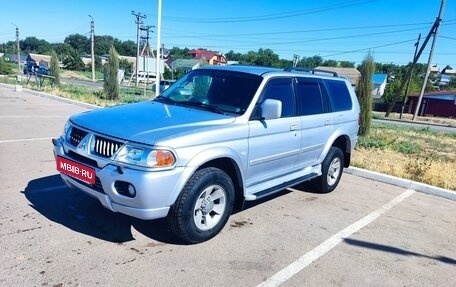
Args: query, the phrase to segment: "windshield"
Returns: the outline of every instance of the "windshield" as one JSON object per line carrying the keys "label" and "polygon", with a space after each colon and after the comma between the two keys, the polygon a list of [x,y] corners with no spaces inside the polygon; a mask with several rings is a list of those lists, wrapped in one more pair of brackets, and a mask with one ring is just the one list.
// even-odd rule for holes
{"label": "windshield", "polygon": [[244,114],[249,105],[262,80],[260,76],[237,72],[207,69],[198,69],[190,72],[183,77],[162,93],[156,100],[159,101],[164,101],[178,105],[184,105],[199,108],[211,107],[213,111],[218,111],[239,114]]}

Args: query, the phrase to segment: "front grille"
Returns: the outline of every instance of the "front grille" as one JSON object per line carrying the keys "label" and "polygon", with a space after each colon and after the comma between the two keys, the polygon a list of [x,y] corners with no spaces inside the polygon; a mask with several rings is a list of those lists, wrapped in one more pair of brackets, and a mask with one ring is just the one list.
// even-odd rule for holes
{"label": "front grille", "polygon": [[87,134],[88,132],[81,130],[77,128],[73,127],[71,130],[69,141],[73,146],[77,147],[78,145],[81,141]]}
{"label": "front grille", "polygon": [[74,160],[92,167],[99,167],[96,161],[92,159],[85,157],[70,150],[69,150],[67,154],[67,156]]}
{"label": "front grille", "polygon": [[104,138],[99,136],[95,136],[95,142],[94,146],[93,151],[94,154],[105,158],[109,158],[113,156],[122,145],[123,143],[109,139]]}

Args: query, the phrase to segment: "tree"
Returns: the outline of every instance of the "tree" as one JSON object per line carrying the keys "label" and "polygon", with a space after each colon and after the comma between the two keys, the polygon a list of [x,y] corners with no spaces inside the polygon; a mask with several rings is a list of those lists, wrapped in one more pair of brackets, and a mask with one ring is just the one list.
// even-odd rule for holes
{"label": "tree", "polygon": [[338,61],[330,59],[326,60],[322,63],[322,66],[329,67],[337,67],[338,65]]}
{"label": "tree", "polygon": [[121,59],[119,62],[119,68],[125,70],[125,74],[131,75],[133,71],[133,63],[130,62],[126,59]]}
{"label": "tree", "polygon": [[12,64],[6,62],[3,58],[4,57],[0,57],[0,74],[4,75],[13,74]]}
{"label": "tree", "polygon": [[65,57],[63,61],[63,63],[68,70],[70,70],[83,71],[85,68],[85,66],[82,60],[81,59],[80,55],[77,50],[76,50],[72,48],[70,49],[69,49],[68,53]]}
{"label": "tree", "polygon": [[[102,61],[101,57],[97,55],[96,54],[94,58],[95,60],[95,70],[98,71],[102,71],[103,68]],[[91,66],[91,63],[90,64]]]}
{"label": "tree", "polygon": [[90,52],[90,42],[89,38],[83,35],[79,34],[74,34],[67,36],[64,41],[64,43],[68,44],[70,46],[79,53],[79,55]]}
{"label": "tree", "polygon": [[[396,77],[394,81],[393,81],[387,85],[386,86],[385,91],[382,97],[383,102],[387,103],[391,103],[395,95],[396,95],[402,92],[398,89],[400,89],[403,79],[402,77]],[[396,100],[400,101],[404,101],[404,95],[400,94],[398,99]]]}
{"label": "tree", "polygon": [[315,55],[311,57],[303,57],[301,61],[299,62],[298,66],[306,68],[314,68],[322,65],[323,61],[322,57],[318,56],[319,55]]}
{"label": "tree", "polygon": [[346,61],[340,61],[339,63],[340,67],[349,68],[353,68],[355,67],[355,63],[354,62]]}
{"label": "tree", "polygon": [[33,53],[46,54],[50,53],[52,49],[51,44],[44,40],[35,38],[37,37],[28,37],[23,40],[19,41],[20,49],[26,53]]}
{"label": "tree", "polygon": [[456,89],[456,77],[454,76],[453,76],[448,84],[447,88],[448,87],[450,89]]}
{"label": "tree", "polygon": [[109,52],[109,61],[107,66],[105,82],[104,83],[104,92],[108,100],[117,100],[119,96],[119,85],[118,78],[119,60],[118,55],[114,47],[112,45]]}
{"label": "tree", "polygon": [[365,57],[361,65],[360,70],[361,76],[358,82],[356,93],[360,104],[361,114],[361,122],[359,130],[359,135],[368,135],[370,130],[371,115],[372,107],[372,98],[371,94],[373,85],[372,82],[372,76],[375,70],[375,66],[374,59],[370,51]]}
{"label": "tree", "polygon": [[57,53],[54,51],[51,52],[50,67],[50,75],[54,77],[54,81],[55,85],[60,85],[60,67]]}

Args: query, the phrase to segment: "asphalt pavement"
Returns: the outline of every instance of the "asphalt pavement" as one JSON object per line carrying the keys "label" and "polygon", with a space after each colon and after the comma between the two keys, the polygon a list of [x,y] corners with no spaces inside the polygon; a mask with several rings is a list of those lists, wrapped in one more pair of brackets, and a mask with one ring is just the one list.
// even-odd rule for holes
{"label": "asphalt pavement", "polygon": [[249,203],[245,209],[232,215],[227,225],[220,234],[210,241],[195,245],[186,245],[173,236],[164,219],[152,221],[144,221],[108,211],[96,200],[76,190],[68,189],[57,174],[50,140],[61,133],[66,120],[72,114],[89,110],[94,107],[25,91],[14,91],[13,87],[0,85],[0,182],[4,183],[0,191],[0,286],[342,286],[454,286],[454,272],[456,265],[456,201],[414,191],[412,184],[403,187],[357,176],[353,174],[344,174],[338,188],[330,194],[317,194],[305,186],[297,186],[257,202]]}

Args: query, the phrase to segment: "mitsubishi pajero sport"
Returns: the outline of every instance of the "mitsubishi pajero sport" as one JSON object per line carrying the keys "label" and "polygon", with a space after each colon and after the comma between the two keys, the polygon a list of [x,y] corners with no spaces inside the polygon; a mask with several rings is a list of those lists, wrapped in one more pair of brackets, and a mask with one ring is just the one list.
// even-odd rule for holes
{"label": "mitsubishi pajero sport", "polygon": [[68,186],[81,190],[98,199],[106,209],[146,220],[167,217],[173,232],[186,242],[197,243],[210,239],[220,232],[228,220],[234,205],[258,199],[309,180],[315,192],[331,192],[338,185],[344,167],[348,167],[352,151],[356,143],[359,124],[359,104],[349,81],[333,73],[324,75],[316,70],[304,71],[294,68],[283,70],[272,68],[234,65],[230,66],[208,66],[191,71],[153,100],[90,111],[72,116],[66,124],[62,136],[53,140],[57,169]]}

